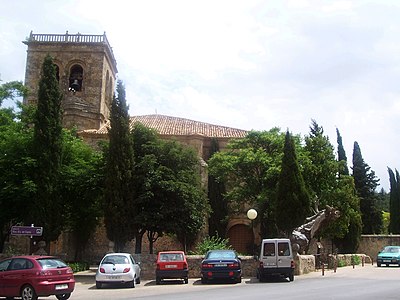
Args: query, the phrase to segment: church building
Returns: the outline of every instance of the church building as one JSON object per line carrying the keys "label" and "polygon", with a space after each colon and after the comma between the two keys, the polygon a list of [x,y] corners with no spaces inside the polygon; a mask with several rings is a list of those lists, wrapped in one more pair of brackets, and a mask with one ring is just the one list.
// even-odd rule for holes
{"label": "church building", "polygon": [[[24,102],[26,104],[35,104],[37,100],[38,86],[42,64],[47,53],[52,56],[57,69],[57,76],[63,96],[62,102],[63,114],[63,126],[67,128],[77,128],[79,136],[89,144],[95,146],[99,140],[108,140],[109,119],[112,99],[115,88],[117,69],[117,63],[105,33],[101,35],[73,34],[35,34],[31,32],[24,44],[28,45],[26,67],[25,84],[31,92]],[[131,116],[130,121],[131,129],[135,122],[140,122],[145,126],[156,130],[162,139],[172,139],[194,148],[202,162],[206,163],[210,156],[211,139],[216,139],[222,151],[231,139],[246,137],[247,131],[233,128],[205,123],[177,117],[154,114],[153,115]],[[237,217],[232,216],[226,231],[232,245],[239,253],[246,253],[246,249],[255,242],[250,220],[245,215]],[[205,179],[206,174],[202,174]]]}

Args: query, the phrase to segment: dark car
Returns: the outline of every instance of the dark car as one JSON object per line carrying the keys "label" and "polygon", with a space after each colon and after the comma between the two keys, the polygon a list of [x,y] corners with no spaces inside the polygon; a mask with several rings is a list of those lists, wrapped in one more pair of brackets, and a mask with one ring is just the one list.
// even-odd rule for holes
{"label": "dark car", "polygon": [[75,282],[72,269],[64,262],[58,258],[50,256],[14,256],[0,261],[0,296],[9,298],[20,297],[24,300],[35,300],[41,296],[46,297],[54,294],[58,300],[65,300],[69,298],[75,287]]}
{"label": "dark car", "polygon": [[201,282],[206,283],[212,280],[228,279],[238,283],[240,283],[242,278],[241,261],[234,250],[211,250],[207,252],[207,253],[201,264]]}
{"label": "dark car", "polygon": [[156,266],[156,284],[160,284],[164,279],[182,279],[187,285],[188,281],[188,264],[185,255],[183,251],[166,251],[164,252],[159,252],[157,257]]}
{"label": "dark car", "polygon": [[399,266],[400,266],[400,246],[385,246],[383,250],[378,253],[377,260],[377,265],[379,268],[382,264],[388,266],[392,264]]}

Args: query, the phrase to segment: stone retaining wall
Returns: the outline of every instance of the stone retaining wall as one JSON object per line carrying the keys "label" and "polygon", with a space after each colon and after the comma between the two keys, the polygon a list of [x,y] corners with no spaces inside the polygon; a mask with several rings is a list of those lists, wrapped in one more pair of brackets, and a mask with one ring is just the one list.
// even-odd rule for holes
{"label": "stone retaining wall", "polygon": [[[142,278],[145,280],[155,279],[156,261],[157,255],[145,254],[133,254],[135,260],[139,262],[142,270]],[[201,262],[204,257],[199,255],[186,255],[187,259],[189,268],[189,278],[199,278],[201,270]],[[243,277],[255,277],[257,264],[253,257],[249,256],[241,256]]]}

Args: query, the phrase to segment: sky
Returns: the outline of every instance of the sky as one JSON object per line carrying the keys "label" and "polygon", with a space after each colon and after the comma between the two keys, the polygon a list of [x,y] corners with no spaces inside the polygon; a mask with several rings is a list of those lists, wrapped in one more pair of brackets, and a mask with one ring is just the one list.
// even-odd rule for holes
{"label": "sky", "polygon": [[400,100],[400,1],[370,0],[327,1],[307,0],[121,0],[108,1],[98,0],[40,0],[0,0],[0,77],[2,81],[24,80],[27,47],[22,43],[31,33],[62,33],[106,34],[117,60],[118,78],[124,82],[131,115],[159,114],[185,118],[212,124],[248,130],[267,130],[276,127],[304,136],[308,134],[312,119],[317,121],[336,149],[336,127],[340,132],[350,168],[354,142],[358,142],[365,162],[374,170],[383,188],[389,192],[389,182],[387,168],[400,169]]}

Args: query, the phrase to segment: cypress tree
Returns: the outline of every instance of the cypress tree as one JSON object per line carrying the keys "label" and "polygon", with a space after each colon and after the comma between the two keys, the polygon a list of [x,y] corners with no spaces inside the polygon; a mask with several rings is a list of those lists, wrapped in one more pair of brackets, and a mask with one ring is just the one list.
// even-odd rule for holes
{"label": "cypress tree", "polygon": [[390,182],[390,214],[389,233],[395,234],[399,234],[400,232],[400,178],[399,173],[396,169],[394,174],[393,170],[389,168],[388,169],[389,176]]}
{"label": "cypress tree", "polygon": [[62,96],[56,76],[56,68],[50,55],[46,55],[42,67],[41,78],[39,83],[37,109],[34,119],[34,150],[37,163],[37,170],[35,178],[35,182],[37,186],[37,192],[31,209],[32,213],[29,220],[33,224],[37,226],[43,226],[43,239],[48,242],[56,240],[61,232],[63,225],[63,206],[57,190],[60,170],[61,166],[62,140],[62,117],[61,102]]}
{"label": "cypress tree", "polygon": [[363,227],[362,232],[364,234],[376,234],[382,231],[383,224],[382,215],[377,206],[377,199],[375,194],[375,190],[379,181],[375,175],[375,172],[365,163],[359,146],[357,142],[354,142],[353,157],[353,177],[357,194],[360,198],[360,209],[362,216]]}
{"label": "cypress tree", "polygon": [[307,216],[310,212],[310,198],[305,186],[298,164],[294,141],[288,130],[285,137],[284,152],[282,160],[282,165],[277,188],[276,220],[278,228],[288,236],[292,230],[302,224]]}
{"label": "cypress tree", "polygon": [[[216,234],[221,238],[225,238],[226,226],[227,226],[228,206],[227,202],[224,197],[225,192],[226,192],[224,183],[218,182],[214,175],[208,175],[208,196],[210,204],[212,210],[209,219],[209,235],[212,236]],[[219,147],[217,139],[211,139],[211,145],[210,158],[215,153],[219,152]]]}
{"label": "cypress tree", "polygon": [[128,108],[126,101],[125,88],[121,80],[117,82],[117,96],[113,97],[111,109],[109,136],[109,148],[106,154],[105,181],[105,224],[107,236],[110,240],[114,242],[114,250],[118,252],[123,250],[126,243],[133,238],[133,230],[132,226],[134,213],[133,200],[133,176],[132,172],[134,164],[133,147],[130,135]]}
{"label": "cypress tree", "polygon": [[349,170],[347,164],[347,158],[343,145],[341,136],[338,128],[336,128],[337,137],[338,151],[338,160],[340,164],[339,169],[339,175],[349,175]]}

